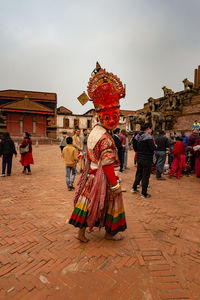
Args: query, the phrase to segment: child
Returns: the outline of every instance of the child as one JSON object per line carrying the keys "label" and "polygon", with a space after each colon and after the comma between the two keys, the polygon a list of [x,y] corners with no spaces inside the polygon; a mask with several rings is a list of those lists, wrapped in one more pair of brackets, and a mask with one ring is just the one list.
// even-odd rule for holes
{"label": "child", "polygon": [[[74,188],[73,184],[75,179],[76,171],[76,163],[78,159],[77,152],[76,148],[72,145],[73,140],[72,137],[67,137],[66,141],[67,143],[62,152],[62,155],[64,159],[66,166],[66,183],[69,191],[73,190]],[[72,176],[70,181],[70,175],[72,171]]]}
{"label": "child", "polygon": [[174,175],[176,173],[177,178],[180,179],[180,178],[182,174],[182,169],[185,169],[186,167],[186,162],[185,147],[182,141],[182,139],[181,137],[177,137],[176,140],[176,144],[175,142],[174,148],[172,152],[174,154],[174,158],[172,163],[171,166],[170,177]]}

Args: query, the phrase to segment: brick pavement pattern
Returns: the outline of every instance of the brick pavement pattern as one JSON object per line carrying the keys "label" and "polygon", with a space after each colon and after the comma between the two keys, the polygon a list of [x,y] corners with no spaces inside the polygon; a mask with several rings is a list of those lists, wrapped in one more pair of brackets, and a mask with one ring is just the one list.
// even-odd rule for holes
{"label": "brick pavement pattern", "polygon": [[157,182],[153,174],[150,180],[150,191],[152,198],[144,199],[130,192],[136,169],[133,165],[133,152],[129,153],[129,169],[121,175],[122,185],[128,191],[123,194],[124,198],[128,228],[124,234],[124,240],[116,242],[104,240],[104,229],[86,233],[91,242],[83,244],[74,238],[77,230],[66,222],[72,213],[74,192],[70,192],[66,189],[64,164],[57,145],[43,145],[33,149],[35,164],[32,168],[33,172],[32,176],[21,174],[22,168],[19,162],[19,156],[14,160],[12,177],[0,178],[0,299],[24,300],[63,299],[83,299],[94,300],[115,299],[154,300],[177,299],[200,300],[200,216],[199,205],[200,197],[199,180],[193,176]]}

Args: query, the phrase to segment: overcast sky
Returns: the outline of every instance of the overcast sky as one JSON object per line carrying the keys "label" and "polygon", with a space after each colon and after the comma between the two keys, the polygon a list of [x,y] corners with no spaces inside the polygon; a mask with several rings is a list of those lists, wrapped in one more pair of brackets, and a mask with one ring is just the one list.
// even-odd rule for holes
{"label": "overcast sky", "polygon": [[194,0],[46,0],[0,0],[0,90],[13,89],[53,92],[57,93],[58,106],[64,106],[76,113],[82,114],[92,107],[92,103],[88,103],[83,107],[76,98],[86,89],[90,75],[98,59],[103,68],[117,75],[127,86],[127,93],[126,98],[121,100],[121,109],[135,110],[141,108],[149,97],[159,97],[163,95],[161,88],[164,84],[175,91],[183,90],[182,79],[187,78],[193,81],[194,70],[200,63],[200,40],[199,36],[200,20],[200,0]]}

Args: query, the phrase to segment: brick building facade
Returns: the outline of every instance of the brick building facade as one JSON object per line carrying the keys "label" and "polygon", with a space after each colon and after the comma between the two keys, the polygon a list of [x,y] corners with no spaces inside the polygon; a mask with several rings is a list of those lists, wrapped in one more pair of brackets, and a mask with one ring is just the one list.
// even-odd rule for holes
{"label": "brick building facade", "polygon": [[48,93],[27,91],[15,90],[5,90],[0,92],[0,132],[8,131],[13,138],[18,138],[22,136],[23,132],[27,131],[27,132],[31,133],[32,137],[38,139],[45,138],[50,136],[56,138],[56,124],[49,125],[48,122],[49,117],[54,118],[56,114],[57,99],[57,95],[54,93]]}

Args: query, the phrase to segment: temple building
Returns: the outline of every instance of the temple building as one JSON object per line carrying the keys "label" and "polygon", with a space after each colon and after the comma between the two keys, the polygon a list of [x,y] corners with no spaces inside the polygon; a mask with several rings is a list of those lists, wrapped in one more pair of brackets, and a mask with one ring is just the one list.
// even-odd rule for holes
{"label": "temple building", "polygon": [[67,135],[71,136],[74,134],[74,130],[76,126],[80,128],[81,130],[86,129],[91,130],[93,126],[97,123],[97,118],[94,113],[93,110],[89,110],[89,111],[82,115],[77,114],[73,114],[72,111],[71,111],[63,106],[62,106],[57,109],[57,138],[60,139],[63,135]]}
{"label": "temple building", "polygon": [[[31,133],[32,137],[38,139],[50,137],[56,138],[56,122],[52,120],[55,118],[56,112],[57,101],[57,97],[56,93],[35,92],[31,91],[15,90],[2,90],[0,93],[0,133],[8,131],[13,138],[21,138],[23,132],[27,132]],[[52,122],[49,125],[49,120]]]}

